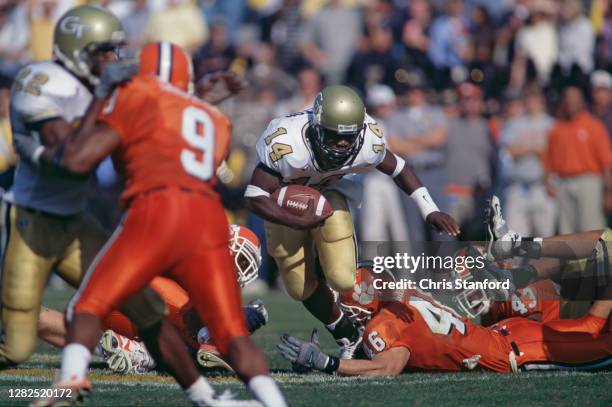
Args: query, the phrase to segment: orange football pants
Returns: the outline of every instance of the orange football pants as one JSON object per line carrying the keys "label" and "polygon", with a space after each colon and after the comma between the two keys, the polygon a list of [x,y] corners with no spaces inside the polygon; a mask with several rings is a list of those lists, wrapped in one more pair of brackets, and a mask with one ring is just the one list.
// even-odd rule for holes
{"label": "orange football pants", "polygon": [[[165,277],[156,277],[150,282],[150,287],[159,295],[166,305],[168,311],[167,318],[170,323],[177,328],[183,337],[188,337],[187,331],[183,319],[185,312],[193,308],[188,296],[187,292],[183,289],[174,281]],[[131,339],[138,339],[138,332],[136,327],[125,315],[118,311],[113,311],[103,320],[104,329],[110,329],[121,335]],[[189,339],[187,342],[192,346],[193,340]]]}
{"label": "orange football pants", "polygon": [[67,314],[88,313],[93,314],[104,320],[112,311],[118,309],[125,301],[148,285],[157,276],[162,275],[173,280],[186,290],[201,320],[208,328],[221,353],[226,353],[230,338],[248,336],[241,301],[237,279],[228,248],[229,227],[221,202],[206,195],[175,188],[167,188],[149,192],[134,199],[122,224],[87,272],[82,284],[71,303],[73,307]]}
{"label": "orange football pants", "polygon": [[[499,327],[503,325],[509,334],[508,338],[515,342],[521,355],[516,357],[517,364],[525,369],[537,369],[542,366],[551,365],[557,365],[569,367],[586,367],[590,364],[612,357],[612,334],[603,334],[595,338],[588,332],[562,332],[554,329],[547,325],[524,318],[512,318],[499,323]],[[555,325],[564,321],[554,321]],[[574,322],[568,319],[569,324]]]}

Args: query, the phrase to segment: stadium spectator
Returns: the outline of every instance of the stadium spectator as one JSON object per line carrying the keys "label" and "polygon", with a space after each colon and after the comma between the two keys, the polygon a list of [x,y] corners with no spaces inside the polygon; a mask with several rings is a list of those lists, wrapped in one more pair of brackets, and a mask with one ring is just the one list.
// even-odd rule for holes
{"label": "stadium spectator", "polygon": [[57,0],[44,0],[34,4],[30,4],[29,8],[30,34],[29,51],[32,61],[39,61],[51,59],[52,53],[52,42],[55,23],[56,10],[58,5]]}
{"label": "stadium spectator", "polygon": [[[406,94],[406,106],[391,116],[387,121],[388,129],[388,140],[390,150],[404,158],[413,168],[415,173],[427,187],[433,199],[442,211],[446,211],[447,199],[444,190],[446,182],[446,173],[444,165],[447,158],[445,147],[447,135],[447,129],[443,114],[440,109],[428,103],[426,93],[427,86],[426,79],[420,71],[415,71],[409,74],[408,87]],[[407,194],[401,194],[406,219],[412,241],[424,241],[427,237],[425,224],[415,203]]]}
{"label": "stadium spectator", "polygon": [[301,46],[303,55],[306,60],[322,72],[328,85],[341,83],[344,79],[345,73],[358,42],[362,27],[362,19],[358,9],[344,5],[341,0],[330,0],[329,4],[317,12],[310,21],[306,22],[302,33]]}
{"label": "stadium spectator", "polygon": [[[410,225],[407,224],[401,202],[399,190],[391,178],[377,171],[372,171],[365,174],[363,178],[364,192],[364,199],[360,214],[360,232],[362,240],[384,242],[388,241],[405,242],[410,240],[409,231]],[[366,99],[369,114],[377,121],[385,135],[390,139],[389,128],[389,122],[397,110],[396,96],[391,88],[386,85],[374,85],[367,90]],[[373,255],[383,255],[383,253],[376,253]]]}
{"label": "stadium spectator", "polygon": [[501,138],[501,144],[512,160],[511,169],[507,175],[508,184],[505,191],[506,202],[504,214],[508,222],[512,225],[513,229],[525,236],[550,236],[554,235],[556,223],[554,200],[548,196],[544,183],[544,172],[541,161],[541,156],[546,147],[549,132],[554,120],[546,113],[545,102],[542,94],[536,86],[527,88],[524,94],[525,113],[507,121],[503,128]]}
{"label": "stadium spectator", "polygon": [[427,73],[432,73],[433,66],[428,54],[429,42],[428,32],[431,24],[432,17],[431,4],[426,0],[412,0],[409,4],[408,12],[409,16],[403,26],[401,39],[404,46],[405,55],[408,63],[413,67]]}
{"label": "stadium spectator", "polygon": [[446,9],[446,14],[440,16],[435,19],[431,27],[428,54],[436,69],[440,71],[439,81],[444,81],[452,68],[464,67],[465,61],[469,59],[470,45],[469,28],[464,20],[463,15],[464,7],[463,0],[449,0]]}
{"label": "stadium spectator", "polygon": [[608,135],[612,137],[612,75],[608,72],[599,70],[594,72],[591,76],[591,81],[592,111],[595,116],[602,121],[608,133]]}
{"label": "stadium spectator", "polygon": [[526,83],[536,79],[542,84],[547,83],[549,79],[554,65],[558,58],[558,34],[554,22],[554,17],[557,11],[557,5],[552,0],[535,0],[530,3],[528,8],[529,16],[528,24],[518,30],[515,41],[515,56],[512,68],[512,82],[515,87],[520,88]]}
{"label": "stadium spectator", "polygon": [[128,44],[133,47],[138,48],[144,45],[147,25],[150,18],[151,12],[147,0],[135,0],[131,11],[122,19],[122,23],[127,36]]}
{"label": "stadium spectator", "polygon": [[559,30],[559,57],[558,61],[563,75],[567,75],[573,70],[579,68],[582,74],[588,74],[593,70],[594,62],[593,58],[594,54],[595,38],[592,26],[588,18],[584,15],[583,4],[580,0],[564,0],[561,2],[560,13],[561,22]]}
{"label": "stadium spectator", "polygon": [[283,2],[283,6],[272,18],[273,20],[270,27],[270,41],[277,49],[277,56],[280,66],[289,72],[294,73],[298,69],[298,65],[301,59],[300,46],[300,33],[303,21],[300,12],[300,0],[288,0]]}
{"label": "stadium spectator", "polygon": [[208,25],[203,15],[197,6],[189,0],[168,0],[168,6],[153,13],[148,21],[146,31],[146,39],[150,41],[169,41],[178,45],[184,48],[189,52],[193,52],[205,44],[209,36]]}
{"label": "stadium spectator", "polygon": [[[612,180],[611,173],[612,155],[609,137],[603,124],[586,109],[581,89],[570,85],[563,91],[563,99],[559,118],[551,130],[547,150],[545,154],[545,162],[547,173],[546,179],[549,195],[557,197],[559,208],[559,232],[565,234],[605,228],[604,205],[609,212],[612,195]],[[553,174],[556,179],[552,181]]]}
{"label": "stadium spectator", "polygon": [[276,56],[274,48],[269,43],[259,43],[253,57],[253,65],[247,74],[246,78],[249,83],[257,88],[270,88],[275,94],[275,99],[284,99],[289,98],[297,87],[296,79],[277,66],[275,55]]}
{"label": "stadium spectator", "polygon": [[366,89],[376,84],[393,82],[395,72],[399,67],[399,61],[393,50],[393,35],[391,29],[382,25],[374,25],[368,28],[368,34],[363,41],[363,48],[354,55],[347,72],[346,82],[364,94]]}
{"label": "stadium spectator", "polygon": [[228,68],[236,56],[236,52],[230,41],[229,33],[227,31],[227,26],[223,20],[216,20],[211,24],[210,40],[194,54],[194,67],[196,79],[210,73]]}
{"label": "stadium spectator", "polygon": [[448,137],[447,142],[447,154],[446,167],[448,175],[448,182],[447,191],[449,198],[449,214],[463,227],[476,217],[477,198],[481,197],[482,191],[490,187],[492,178],[491,163],[494,151],[487,123],[483,116],[484,106],[480,87],[470,83],[464,83],[458,87],[460,116],[447,124]]}
{"label": "stadium spectator", "polygon": [[612,0],[598,0],[593,3],[593,9],[598,15],[591,17],[595,20],[594,24],[598,35],[596,45],[596,64],[597,68],[609,71],[612,71]]}
{"label": "stadium spectator", "polygon": [[301,69],[297,74],[298,86],[297,92],[290,98],[280,101],[276,109],[275,115],[280,116],[289,114],[307,109],[311,107],[317,94],[323,87],[322,77],[318,71],[312,67],[306,66]]}
{"label": "stadium spectator", "polygon": [[27,8],[23,5],[18,5],[18,2],[11,0],[0,0],[0,74],[13,77],[24,63],[26,63],[29,57],[28,52],[28,46],[30,38],[30,28],[28,22]]}

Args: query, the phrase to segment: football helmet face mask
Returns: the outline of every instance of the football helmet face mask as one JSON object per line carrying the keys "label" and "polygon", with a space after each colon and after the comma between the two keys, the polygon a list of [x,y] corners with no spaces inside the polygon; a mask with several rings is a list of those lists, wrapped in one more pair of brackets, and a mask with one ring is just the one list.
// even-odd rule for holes
{"label": "football helmet face mask", "polygon": [[232,224],[230,227],[230,241],[229,246],[230,252],[234,260],[234,264],[238,277],[238,282],[241,288],[246,286],[257,278],[259,269],[262,261],[260,243],[256,235],[248,228]]}
{"label": "football helmet face mask", "polygon": [[97,85],[99,81],[98,75],[101,69],[98,65],[101,60],[97,56],[110,52],[117,52],[119,47],[125,43],[126,35],[118,18],[104,8],[96,6],[85,5],[75,7],[69,10],[60,18],[55,27],[53,42],[53,57],[74,74],[88,82],[93,86]]}
{"label": "football helmet face mask", "polygon": [[183,48],[166,41],[148,43],[141,51],[140,56],[140,64],[139,75],[154,75],[163,82],[168,83],[186,92],[193,93],[194,87],[193,81],[194,77],[193,71],[193,67],[191,58]]}
{"label": "football helmet face mask", "polygon": [[364,327],[367,323],[380,308],[381,303],[380,294],[374,287],[374,277],[371,271],[365,267],[359,267],[356,272],[356,281],[353,289],[339,293],[339,307],[351,320],[355,324],[359,327]]}
{"label": "football helmet face mask", "polygon": [[311,141],[317,162],[321,169],[328,171],[338,169],[351,163],[356,157],[363,144],[365,128],[364,124],[365,116],[365,107],[360,97],[351,89],[345,86],[336,85],[324,88],[317,96],[314,103],[311,123],[312,133]]}
{"label": "football helmet face mask", "polygon": [[[487,293],[483,288],[466,288],[457,291],[454,295],[453,299],[464,314],[472,319],[488,312],[490,308],[491,302]],[[474,279],[469,269],[464,264],[460,268],[455,261],[455,268],[452,273],[454,278],[460,278],[466,281],[470,281]],[[468,256],[472,257],[483,256],[482,250],[472,247],[467,247],[458,250],[455,254],[455,259]]]}

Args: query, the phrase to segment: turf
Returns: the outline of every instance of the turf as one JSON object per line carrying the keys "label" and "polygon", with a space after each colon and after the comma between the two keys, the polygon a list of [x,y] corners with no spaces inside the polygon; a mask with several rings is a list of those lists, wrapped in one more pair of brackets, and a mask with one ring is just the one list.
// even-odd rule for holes
{"label": "turf", "polygon": [[[289,366],[275,350],[278,337],[282,332],[290,332],[304,338],[308,336],[313,326],[321,327],[305,311],[300,304],[290,301],[284,293],[273,293],[264,297],[270,316],[270,323],[254,336],[270,357],[270,365],[285,394],[293,406],[365,406],[448,405],[513,405],[546,406],[555,405],[612,406],[612,372],[572,373],[556,372],[513,374],[464,373],[458,374],[412,374],[394,378],[341,378],[318,374],[297,375],[290,372]],[[179,388],[169,376],[155,373],[137,376],[122,376],[111,373],[101,361],[95,361],[89,376],[94,385],[94,393],[86,405],[97,406],[183,406],[189,405]],[[30,389],[47,387],[53,379],[60,360],[60,352],[42,343],[33,359],[23,366],[0,373],[0,406],[27,405],[28,400],[9,399],[9,389],[24,388]],[[248,397],[240,382],[230,375],[217,375],[209,378],[219,389],[228,389],[244,398]],[[69,291],[47,290],[45,305],[58,309],[62,308],[68,296]],[[334,344],[324,330],[320,335],[323,348],[331,352],[335,351]]]}

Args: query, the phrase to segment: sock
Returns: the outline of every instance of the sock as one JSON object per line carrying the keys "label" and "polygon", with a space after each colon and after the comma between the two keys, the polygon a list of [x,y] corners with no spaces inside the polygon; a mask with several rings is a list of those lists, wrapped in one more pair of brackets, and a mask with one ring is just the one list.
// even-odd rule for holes
{"label": "sock", "polygon": [[357,330],[351,320],[345,314],[341,314],[340,318],[334,322],[325,326],[335,339],[339,339],[344,338],[352,339],[356,334]]}
{"label": "sock", "polygon": [[560,332],[582,332],[590,334],[593,336],[598,336],[602,331],[606,324],[607,320],[606,318],[602,318],[591,314],[587,314],[581,318],[570,320],[558,320],[547,323],[546,326]]}
{"label": "sock", "polygon": [[516,288],[523,288],[537,280],[537,271],[532,265],[528,264],[524,266],[512,269],[511,272],[513,279]]}
{"label": "sock", "polygon": [[86,375],[91,357],[91,352],[83,345],[79,343],[71,343],[64,347],[62,355],[62,361],[60,379],[62,381],[78,380],[84,378]]}
{"label": "sock", "polygon": [[267,407],[286,407],[287,404],[280,390],[277,385],[271,377],[263,375],[259,375],[250,379],[247,385],[248,389],[255,398]]}
{"label": "sock", "polygon": [[206,405],[206,401],[210,400],[213,396],[215,392],[208,382],[201,376],[185,391],[185,392],[190,401],[191,401],[196,405]]}

